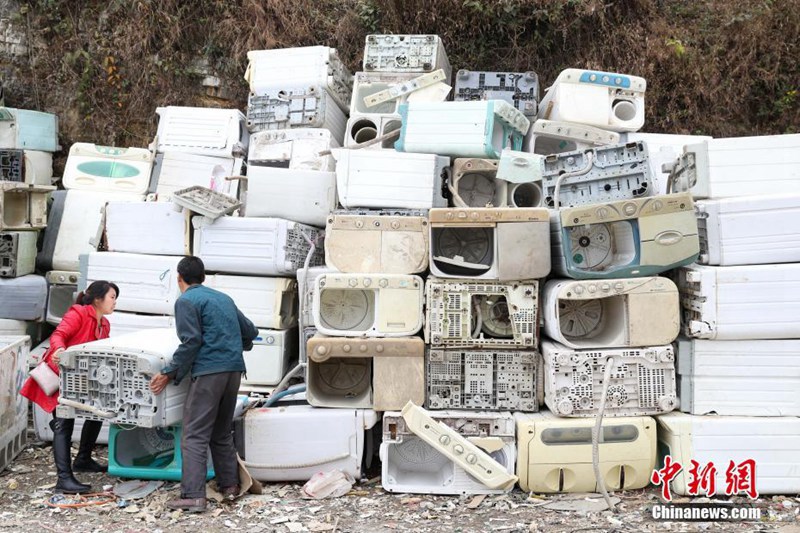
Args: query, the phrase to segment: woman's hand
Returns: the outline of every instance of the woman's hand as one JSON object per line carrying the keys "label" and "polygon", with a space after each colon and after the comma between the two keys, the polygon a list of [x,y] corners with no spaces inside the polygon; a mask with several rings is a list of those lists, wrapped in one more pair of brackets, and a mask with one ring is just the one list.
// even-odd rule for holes
{"label": "woman's hand", "polygon": [[64,350],[64,348],[59,348],[50,356],[50,360],[54,365],[58,365],[60,361],[60,355]]}

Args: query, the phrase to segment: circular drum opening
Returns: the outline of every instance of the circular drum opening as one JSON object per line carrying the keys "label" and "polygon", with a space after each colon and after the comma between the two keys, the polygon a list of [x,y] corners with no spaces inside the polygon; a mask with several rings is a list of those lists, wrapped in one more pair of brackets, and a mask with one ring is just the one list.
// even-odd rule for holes
{"label": "circular drum opening", "polygon": [[511,191],[511,201],[514,207],[539,207],[542,203],[542,191],[539,185],[535,183],[521,183],[514,186]]}
{"label": "circular drum opening", "polygon": [[631,102],[627,100],[616,100],[613,105],[612,109],[615,117],[622,121],[630,121],[634,119],[636,115],[636,109],[635,105]]}
{"label": "circular drum opening", "polygon": [[[383,130],[382,135],[386,135],[387,134],[401,129],[402,123],[400,120],[389,120],[385,125]],[[382,148],[393,149],[398,137],[391,137],[393,138],[386,139],[382,141]]]}
{"label": "circular drum opening", "polygon": [[353,140],[359,144],[373,139],[377,137],[377,126],[370,120],[363,119],[355,122],[350,130],[350,134]]}

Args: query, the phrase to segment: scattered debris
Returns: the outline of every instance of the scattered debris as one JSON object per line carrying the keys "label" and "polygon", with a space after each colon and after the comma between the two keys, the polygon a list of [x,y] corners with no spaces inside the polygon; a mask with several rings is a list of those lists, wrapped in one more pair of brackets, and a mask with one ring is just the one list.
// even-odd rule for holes
{"label": "scattered debris", "polygon": [[303,486],[302,491],[304,495],[314,499],[322,499],[330,497],[336,498],[348,494],[355,482],[352,476],[347,473],[340,470],[332,470],[327,472],[320,472],[316,474]]}

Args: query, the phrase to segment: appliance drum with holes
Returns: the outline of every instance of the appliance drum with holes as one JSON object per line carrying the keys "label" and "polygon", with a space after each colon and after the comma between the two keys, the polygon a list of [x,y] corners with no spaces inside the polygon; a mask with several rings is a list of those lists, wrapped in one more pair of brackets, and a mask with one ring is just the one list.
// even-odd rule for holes
{"label": "appliance drum with holes", "polygon": [[150,148],[157,153],[180,152],[217,157],[243,157],[247,153],[249,134],[245,126],[245,117],[239,110],[202,107],[167,106],[156,108],[156,113],[159,117],[157,135]]}
{"label": "appliance drum with holes", "polygon": [[545,284],[543,296],[544,329],[549,338],[574,349],[655,346],[670,344],[679,334],[679,298],[677,288],[673,282],[662,276],[611,280],[604,282],[551,279]]}
{"label": "appliance drum with holes", "polygon": [[577,123],[620,132],[640,130],[644,123],[646,82],[644,78],[623,74],[570,68],[561,72],[554,83],[540,101],[538,117],[542,119]]}
{"label": "appliance drum with holes", "polygon": [[147,193],[154,159],[153,153],[143,148],[116,148],[87,143],[76,143],[71,146],[65,166],[62,181],[66,189],[76,189],[99,192],[120,192],[143,195]]}
{"label": "appliance drum with holes", "polygon": [[338,469],[358,479],[362,476],[362,464],[369,466],[373,453],[373,438],[371,430],[381,417],[376,412],[368,409],[322,409],[304,405],[284,405],[279,404],[268,408],[252,408],[234,422],[234,437],[238,453],[250,473],[254,478],[264,482],[285,481],[306,481],[317,472]]}
{"label": "appliance drum with holes", "polygon": [[749,265],[722,267],[695,265],[683,267],[677,271],[677,282],[680,289],[683,332],[687,337],[723,340],[766,339],[800,339],[800,322],[794,318],[800,316],[800,301],[797,297],[800,292],[800,262],[768,265]]}
{"label": "appliance drum with holes", "polygon": [[539,97],[539,85],[538,76],[534,71],[522,72],[497,72],[471,71],[462,69],[457,72],[455,77],[454,100],[459,101],[486,100],[504,100],[531,118],[535,118],[537,111],[537,104]]}
{"label": "appliance drum with holes", "polygon": [[552,154],[545,157],[542,184],[545,206],[555,207],[556,188],[558,185],[558,207],[561,208],[651,196],[654,192],[647,145],[643,142],[630,143],[596,147],[558,154]]}
{"label": "appliance drum with holes", "polygon": [[538,344],[539,335],[538,326],[539,322],[538,281],[512,282],[448,280],[429,277],[426,286],[425,340],[433,347],[452,348],[477,348],[522,349],[535,348]]}
{"label": "appliance drum with holes", "polygon": [[727,266],[753,264],[800,263],[800,241],[797,230],[800,225],[800,194],[771,194],[771,195],[699,200],[696,204],[701,252],[697,262],[717,266]]}
{"label": "appliance drum with holes", "polygon": [[149,391],[148,385],[152,376],[158,373],[169,363],[180,342],[174,329],[152,329],[70,347],[62,353],[60,361],[60,398],[90,406],[102,412],[104,416],[97,412],[61,404],[56,409],[56,416],[64,418],[84,418],[149,428],[169,426],[181,421],[190,379],[183,379],[179,386],[170,382],[162,393],[155,395]]}
{"label": "appliance drum with holes", "polygon": [[295,170],[332,171],[335,169],[335,162],[331,154],[323,155],[319,154],[334,148],[338,148],[339,144],[328,129],[320,128],[294,128],[296,129],[267,130],[256,133],[251,136],[248,156],[248,167],[261,166],[284,168]]}
{"label": "appliance drum with holes", "polygon": [[86,262],[81,264],[81,282],[78,289],[82,290],[95,280],[114,280],[124,297],[117,302],[117,310],[135,312],[172,315],[174,311],[174,304],[180,294],[177,282],[177,265],[181,258],[177,256],[159,256],[110,252],[93,252],[85,256]]}
{"label": "appliance drum with holes", "polygon": [[207,270],[236,274],[267,275],[293,275],[303,266],[311,248],[310,241],[315,243],[315,249],[311,256],[310,266],[318,266],[324,263],[323,230],[289,220],[277,218],[256,218],[224,217],[214,220],[203,217],[193,217],[194,237],[193,253],[202,259]]}
{"label": "appliance drum with holes", "polygon": [[[362,144],[387,135],[393,132],[399,132],[402,122],[399,114],[363,113],[365,114],[352,114],[347,123],[344,139],[344,148],[354,148]],[[369,150],[376,150],[385,149],[393,151],[397,136],[392,136],[364,147]]]}
{"label": "appliance drum with holes", "polygon": [[429,234],[427,217],[410,212],[407,216],[377,211],[364,215],[343,211],[331,213],[327,220],[325,247],[326,264],[342,272],[355,273],[385,273],[408,274],[423,272],[428,268],[429,252]]}
{"label": "appliance drum with holes", "polygon": [[[459,495],[470,494],[501,494],[512,489],[489,489],[472,476],[465,470],[413,432],[399,412],[385,412],[383,419],[383,440],[380,450],[382,465],[381,484],[385,491],[407,493]],[[510,412],[451,411],[439,411],[428,413],[435,421],[443,423],[480,448],[503,467],[508,474],[514,474],[516,455],[514,421]]]}
{"label": "appliance drum with holes", "polygon": [[800,134],[709,139],[701,143],[686,145],[683,153],[670,172],[668,190],[675,192],[690,191],[695,198],[722,198],[771,194],[788,194],[797,193],[800,182]]}
{"label": "appliance drum with holes", "polygon": [[236,276],[220,274],[213,274],[206,277],[205,285],[230,296],[242,313],[252,321],[256,327],[271,329],[288,329],[297,326],[297,284],[295,279],[289,278],[251,276]]}
{"label": "appliance drum with holes", "polygon": [[746,340],[720,341],[679,337],[676,345],[677,353],[676,368],[678,375],[678,390],[681,401],[681,411],[695,415],[714,414],[725,416],[800,416],[800,339]]}
{"label": "appliance drum with holes", "polygon": [[555,342],[542,341],[544,394],[545,402],[552,413],[566,417],[593,417],[598,415],[604,387],[604,375],[609,361],[613,360],[606,395],[606,401],[603,416],[613,417],[655,415],[674,410],[678,405],[673,347],[669,345],[640,348],[584,350],[573,350]]}
{"label": "appliance drum with holes", "polygon": [[580,279],[602,279],[653,275],[691,263],[697,259],[700,249],[697,220],[691,195],[684,193],[561,209],[551,212],[551,236],[554,271],[560,275]]}
{"label": "appliance drum with holes", "polygon": [[[520,487],[526,492],[545,493],[595,492],[600,490],[593,470],[591,433],[596,421],[592,418],[560,418],[549,412],[531,414],[515,413],[518,453],[517,473]],[[599,464],[601,475],[607,490],[635,490],[648,486],[656,460],[657,437],[655,420],[649,416],[607,418],[602,421],[602,439],[599,445]]]}
{"label": "appliance drum with holes", "polygon": [[410,401],[420,404],[424,402],[425,395],[424,342],[418,337],[366,338],[365,339],[328,337],[318,334],[308,340],[307,346],[308,364],[306,377],[308,402],[317,407],[330,407],[347,408],[366,407],[381,411],[400,408]]}
{"label": "appliance drum with holes", "polygon": [[419,276],[394,274],[352,274],[338,273],[321,275],[317,278],[313,301],[314,322],[319,332],[325,335],[352,337],[402,337],[416,334],[421,328],[423,319],[422,311],[424,286],[423,281]]}
{"label": "appliance drum with holes", "polygon": [[402,126],[400,136],[394,147],[397,151],[448,155],[452,157],[469,157],[498,159],[503,148],[521,149],[524,137],[531,123],[524,114],[503,100],[484,101],[440,102],[411,102],[403,104],[398,108],[402,119]]}
{"label": "appliance drum with holes", "polygon": [[449,209],[430,209],[430,267],[432,275],[443,278],[468,278],[492,280],[519,280],[546,278],[551,270],[549,216],[546,208],[447,208]]}
{"label": "appliance drum with holes", "polygon": [[431,348],[426,353],[426,374],[427,398],[426,405],[427,409],[481,409],[538,412],[539,355],[538,351],[480,350],[446,350]]}
{"label": "appliance drum with holes", "polygon": [[659,460],[656,468],[663,468],[664,456],[670,455],[673,461],[685,466],[673,479],[670,486],[674,494],[687,495],[690,481],[687,465],[692,465],[691,461],[697,461],[701,467],[712,461],[716,467],[716,488],[726,487],[726,473],[731,463],[738,465],[747,460],[755,461],[757,472],[753,474],[756,489],[760,495],[779,494],[794,495],[800,492],[800,479],[796,474],[797,457],[800,452],[800,417],[697,416],[674,412],[658,417]]}
{"label": "appliance drum with holes", "polygon": [[454,159],[451,181],[449,187],[452,197],[452,203],[457,207],[506,207],[508,203],[508,183],[496,178],[498,164],[497,160],[491,159],[465,158]]}
{"label": "appliance drum with holes", "polygon": [[450,158],[429,154],[400,153],[388,150],[355,150],[337,149],[332,152],[337,161],[336,170],[337,190],[340,204],[347,209],[356,207],[369,208],[428,209],[432,207],[443,207],[447,205],[443,189],[449,168]]}

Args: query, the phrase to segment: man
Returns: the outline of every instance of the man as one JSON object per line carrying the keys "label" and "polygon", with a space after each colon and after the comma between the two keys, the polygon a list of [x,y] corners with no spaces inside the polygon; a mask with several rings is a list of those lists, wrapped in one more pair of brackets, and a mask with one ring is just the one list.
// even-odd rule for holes
{"label": "man", "polygon": [[232,421],[242,373],[246,370],[242,352],[251,350],[258,332],[253,323],[242,314],[228,295],[202,285],[205,279],[204,265],[199,257],[189,256],[182,259],[177,266],[179,288],[182,294],[175,303],[176,328],[181,344],[175,352],[171,363],[151,379],[150,388],[154,394],[162,393],[171,378],[177,384],[191,372],[191,381],[184,408],[181,447],[183,458],[180,498],[167,502],[169,508],[197,512],[206,510],[207,451],[210,446],[218,486],[226,500],[233,500],[239,493],[238,463],[232,435]]}

